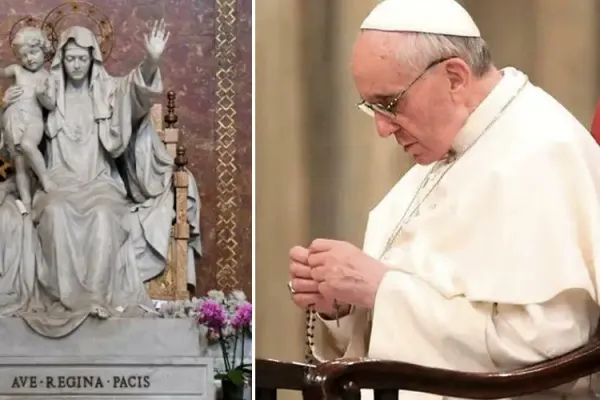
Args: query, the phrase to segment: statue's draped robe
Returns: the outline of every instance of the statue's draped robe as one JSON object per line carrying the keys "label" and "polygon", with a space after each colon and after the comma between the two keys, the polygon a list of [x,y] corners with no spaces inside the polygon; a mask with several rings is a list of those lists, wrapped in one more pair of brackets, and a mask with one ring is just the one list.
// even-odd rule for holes
{"label": "statue's draped robe", "polygon": [[[22,215],[16,203],[18,196],[13,178],[0,183],[0,316],[9,316],[24,311],[28,308],[29,301],[35,290],[35,265],[41,258],[41,253],[35,229],[30,217],[26,215]],[[3,156],[8,159],[6,153],[0,150]]]}
{"label": "statue's draped robe", "polygon": [[[36,303],[44,305],[44,312],[24,315],[25,319],[34,330],[48,336],[62,336],[76,328],[94,307],[103,307],[113,315],[135,315],[143,313],[144,307],[153,307],[142,283],[161,273],[165,266],[174,211],[172,184],[173,161],[152,126],[150,112],[153,96],[163,90],[159,71],[146,83],[139,67],[123,78],[111,77],[103,68],[100,50],[91,32],[75,26],[64,33],[50,71],[58,85],[57,108],[47,118],[46,158],[50,176],[59,188],[47,194],[38,190],[34,202],[33,216],[38,223],[37,229],[45,261],[37,266],[39,293]],[[90,108],[83,113],[68,103],[65,92],[65,75],[62,68],[62,47],[71,39],[82,47],[91,47],[93,60],[90,78]],[[196,212],[190,214],[196,221],[192,221],[192,232],[197,234],[197,197],[190,202]]]}
{"label": "statue's draped robe", "polygon": [[[549,95],[533,85],[518,70],[507,68],[499,84],[470,117],[456,139],[454,148],[461,157],[440,182],[380,260],[393,268],[385,276],[378,290],[373,311],[356,308],[336,326],[335,322],[318,319],[315,355],[321,359],[368,356],[460,371],[485,372],[510,370],[561,355],[586,343],[596,328],[599,316],[598,297],[600,262],[600,149],[586,129],[565,109]],[[431,166],[414,166],[370,213],[363,251],[379,259],[387,241]],[[572,398],[587,398],[590,394],[590,379],[583,379],[575,384],[563,386],[559,392],[572,394]],[[401,392],[400,399],[437,398],[429,394]],[[533,398],[552,398],[559,394],[545,393]],[[486,126],[499,116],[498,120],[484,133]],[[516,99],[504,109],[516,93]]]}

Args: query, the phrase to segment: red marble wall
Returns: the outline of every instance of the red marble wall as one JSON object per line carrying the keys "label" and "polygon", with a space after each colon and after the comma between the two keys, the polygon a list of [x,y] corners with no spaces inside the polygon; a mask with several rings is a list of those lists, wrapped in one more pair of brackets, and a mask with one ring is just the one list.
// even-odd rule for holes
{"label": "red marble wall", "polygon": [[[216,287],[228,290],[240,288],[250,295],[252,280],[252,111],[252,63],[252,0],[88,0],[106,13],[112,24],[115,35],[114,48],[105,65],[110,74],[123,75],[138,65],[144,56],[143,34],[149,32],[152,20],[164,18],[171,33],[170,39],[163,57],[162,71],[166,90],[174,90],[177,94],[178,127],[182,130],[190,168],[198,183],[202,203],[201,214],[201,229],[205,256],[197,261],[197,294],[201,295]],[[5,65],[14,60],[8,41],[10,30],[16,21],[26,15],[42,18],[51,10],[65,2],[58,0],[0,0],[0,65]],[[229,67],[228,74],[233,77],[233,85],[225,100],[233,101],[235,113],[230,129],[235,140],[229,152],[218,146],[217,127],[225,121],[222,114],[216,112],[218,95],[218,76],[224,76],[222,69]],[[223,153],[233,157],[227,168],[232,181],[226,184],[217,174],[219,162],[224,162]],[[233,51],[226,54],[226,59],[216,57],[230,44]],[[223,210],[222,201],[232,201],[232,208]],[[227,4],[231,6],[228,13]]]}

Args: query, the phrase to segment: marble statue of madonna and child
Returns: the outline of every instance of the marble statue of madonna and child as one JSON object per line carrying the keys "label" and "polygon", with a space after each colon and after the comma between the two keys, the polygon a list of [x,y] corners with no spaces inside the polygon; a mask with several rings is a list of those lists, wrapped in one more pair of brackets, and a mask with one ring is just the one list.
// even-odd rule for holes
{"label": "marble statue of madonna and child", "polygon": [[[17,174],[34,172],[39,184],[32,187],[30,178],[9,180],[0,184],[0,316],[21,316],[33,330],[47,337],[62,337],[73,331],[89,316],[103,319],[113,317],[138,317],[154,310],[143,283],[160,274],[165,268],[174,211],[174,195],[172,191],[173,160],[164,147],[152,125],[150,109],[163,89],[159,63],[168,38],[163,20],[145,37],[146,58],[125,77],[112,77],[104,68],[101,48],[94,34],[88,28],[73,26],[62,32],[48,71],[44,70],[40,52],[48,46],[41,31],[31,31],[15,43],[23,65],[4,68],[3,77],[13,76],[15,83],[4,94],[2,135],[6,136],[4,149],[14,159],[22,159],[16,164]],[[199,231],[199,200],[195,182],[190,174],[189,214],[191,254],[200,252]],[[38,155],[27,149],[29,142],[36,150],[41,140],[45,158],[41,167]],[[188,283],[195,281],[193,255],[188,265]],[[29,206],[27,190],[34,187]]]}

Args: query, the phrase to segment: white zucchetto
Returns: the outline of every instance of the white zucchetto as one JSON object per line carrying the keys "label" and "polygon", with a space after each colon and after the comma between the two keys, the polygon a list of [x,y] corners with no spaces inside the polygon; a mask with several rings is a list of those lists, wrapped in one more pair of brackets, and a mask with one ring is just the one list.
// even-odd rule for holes
{"label": "white zucchetto", "polygon": [[481,37],[479,29],[467,11],[456,0],[384,0],[374,8],[361,25],[361,30],[373,30],[399,32],[415,32],[470,37]]}

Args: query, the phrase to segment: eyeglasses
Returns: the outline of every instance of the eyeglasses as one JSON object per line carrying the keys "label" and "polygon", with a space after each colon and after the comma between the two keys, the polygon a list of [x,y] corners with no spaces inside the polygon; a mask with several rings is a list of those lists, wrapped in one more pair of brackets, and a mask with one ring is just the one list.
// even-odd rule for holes
{"label": "eyeglasses", "polygon": [[357,107],[362,111],[372,117],[377,113],[381,114],[391,119],[395,119],[398,115],[394,110],[398,104],[405,96],[409,89],[419,80],[432,68],[454,57],[448,57],[439,59],[429,64],[413,81],[409,83],[407,87],[396,95],[394,97],[391,101],[385,104],[370,103],[364,100],[357,104]]}

